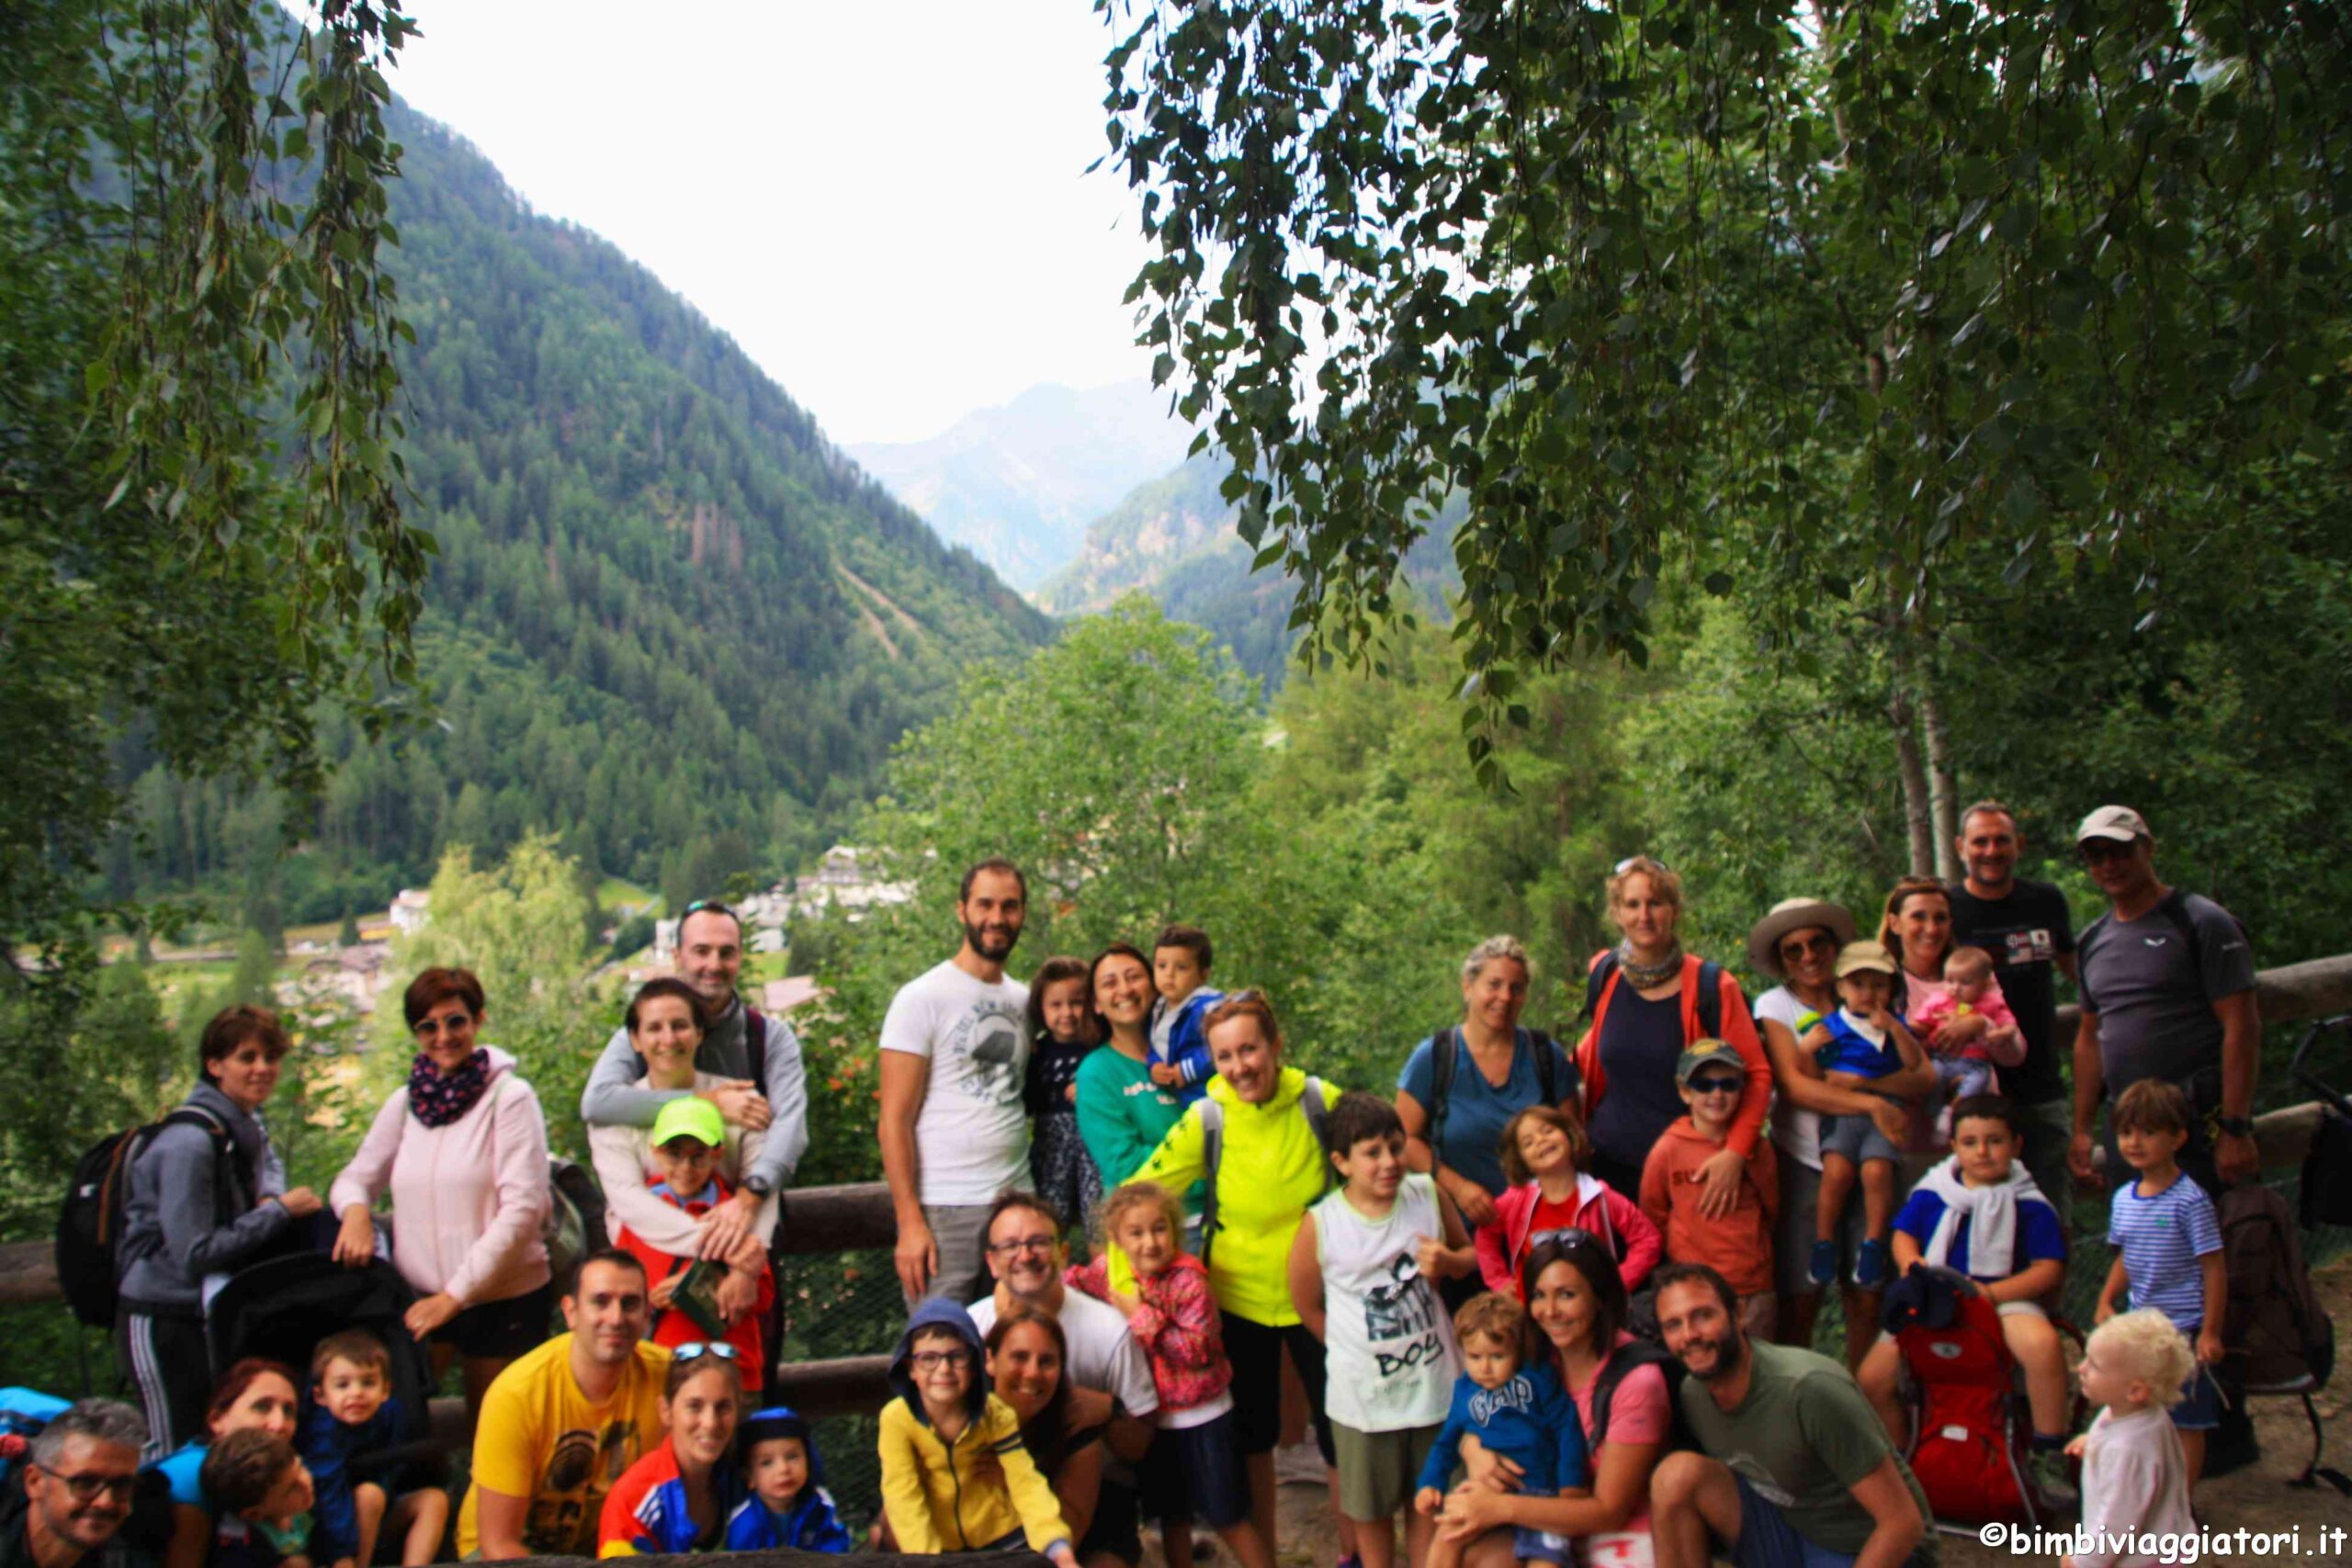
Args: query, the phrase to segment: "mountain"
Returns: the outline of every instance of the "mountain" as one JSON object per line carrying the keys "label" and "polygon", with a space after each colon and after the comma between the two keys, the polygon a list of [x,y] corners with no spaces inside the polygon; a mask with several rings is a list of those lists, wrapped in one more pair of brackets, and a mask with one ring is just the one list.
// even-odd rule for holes
{"label": "mountain", "polygon": [[[1297,634],[1289,626],[1295,590],[1286,575],[1250,571],[1252,553],[1236,531],[1237,509],[1222,500],[1219,488],[1228,470],[1222,454],[1212,450],[1191,457],[1175,469],[1138,486],[1088,527],[1079,558],[1034,591],[1032,598],[1049,614],[1067,616],[1101,612],[1125,593],[1143,591],[1170,615],[1206,628],[1270,691],[1281,685]],[[1405,578],[1424,589],[1423,604],[1436,606],[1458,581],[1451,562],[1450,539],[1462,513],[1458,505],[1448,507],[1405,560]]]}
{"label": "mountain", "polygon": [[1169,413],[1167,397],[1140,379],[1082,391],[1053,384],[1031,388],[1005,406],[969,413],[942,434],[917,443],[853,445],[847,452],[952,544],[964,545],[1014,586],[1027,590],[1077,556],[1088,522],[1118,502],[1131,489],[1182,459],[1193,432]]}
{"label": "mountain", "polygon": [[[445,844],[467,841],[493,855],[526,830],[547,829],[597,873],[707,892],[733,872],[778,872],[821,844],[872,787],[893,741],[945,705],[963,670],[1042,644],[1052,626],[968,551],[951,546],[853,464],[734,342],[605,240],[531,212],[486,160],[452,132],[400,106],[391,130],[407,151],[391,205],[402,242],[392,264],[416,342],[402,365],[412,516],[438,539],[418,653],[437,702],[435,721],[392,743],[370,744],[331,716],[325,740],[338,765],[324,801],[308,817],[275,795],[170,778],[132,743],[124,749],[142,829],[118,846],[107,874],[122,890],[227,886],[288,919],[330,919],[426,874]],[[281,831],[300,847],[277,855]]]}

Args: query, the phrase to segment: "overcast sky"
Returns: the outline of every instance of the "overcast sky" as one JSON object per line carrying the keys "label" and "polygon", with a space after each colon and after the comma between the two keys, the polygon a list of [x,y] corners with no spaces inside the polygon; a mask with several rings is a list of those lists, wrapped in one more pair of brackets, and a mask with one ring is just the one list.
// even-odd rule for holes
{"label": "overcast sky", "polygon": [[392,84],[406,99],[474,142],[537,210],[578,222],[611,240],[729,333],[839,442],[918,439],[1043,381],[1090,388],[1148,372],[1120,298],[1146,255],[1125,186],[1110,168],[1081,174],[1104,151],[1102,61],[1111,36],[1085,0],[904,0],[880,5],[797,0],[680,0],[656,6],[572,0],[410,0],[424,35],[403,49]]}

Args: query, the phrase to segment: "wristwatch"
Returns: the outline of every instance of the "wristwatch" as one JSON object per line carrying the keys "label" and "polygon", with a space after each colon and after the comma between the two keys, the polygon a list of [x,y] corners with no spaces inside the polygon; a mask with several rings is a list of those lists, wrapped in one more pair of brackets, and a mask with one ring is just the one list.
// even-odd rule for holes
{"label": "wristwatch", "polygon": [[754,1174],[744,1177],[741,1185],[743,1189],[763,1201],[774,1191],[774,1182],[764,1175]]}
{"label": "wristwatch", "polygon": [[2248,1117],[2222,1115],[2217,1120],[2217,1125],[2222,1134],[2236,1137],[2250,1137],[2255,1134],[2255,1122]]}

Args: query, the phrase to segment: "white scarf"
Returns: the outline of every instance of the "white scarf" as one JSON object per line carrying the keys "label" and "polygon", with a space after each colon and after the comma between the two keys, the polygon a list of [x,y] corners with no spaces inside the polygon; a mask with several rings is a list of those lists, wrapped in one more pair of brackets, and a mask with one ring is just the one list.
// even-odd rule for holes
{"label": "white scarf", "polygon": [[1933,1266],[1947,1267],[1962,1222],[1969,1223],[1970,1277],[1982,1280],[1996,1280],[2011,1276],[2018,1232],[2018,1205],[2028,1199],[2047,1203],[2021,1161],[2012,1163],[2007,1180],[1994,1187],[1969,1187],[1960,1178],[1957,1156],[1935,1166],[1921,1178],[1917,1186],[1941,1199],[1942,1212],[1924,1248],[1924,1260]]}

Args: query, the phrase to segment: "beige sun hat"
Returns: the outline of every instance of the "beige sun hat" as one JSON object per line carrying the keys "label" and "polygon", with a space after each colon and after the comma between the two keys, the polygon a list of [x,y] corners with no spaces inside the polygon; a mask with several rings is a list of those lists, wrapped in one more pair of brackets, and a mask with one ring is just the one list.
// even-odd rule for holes
{"label": "beige sun hat", "polygon": [[1753,969],[1779,979],[1787,978],[1777,947],[1781,938],[1792,931],[1819,926],[1829,930],[1841,947],[1854,940],[1858,931],[1853,916],[1842,906],[1818,898],[1794,897],[1780,901],[1752,928],[1747,940],[1747,953]]}

